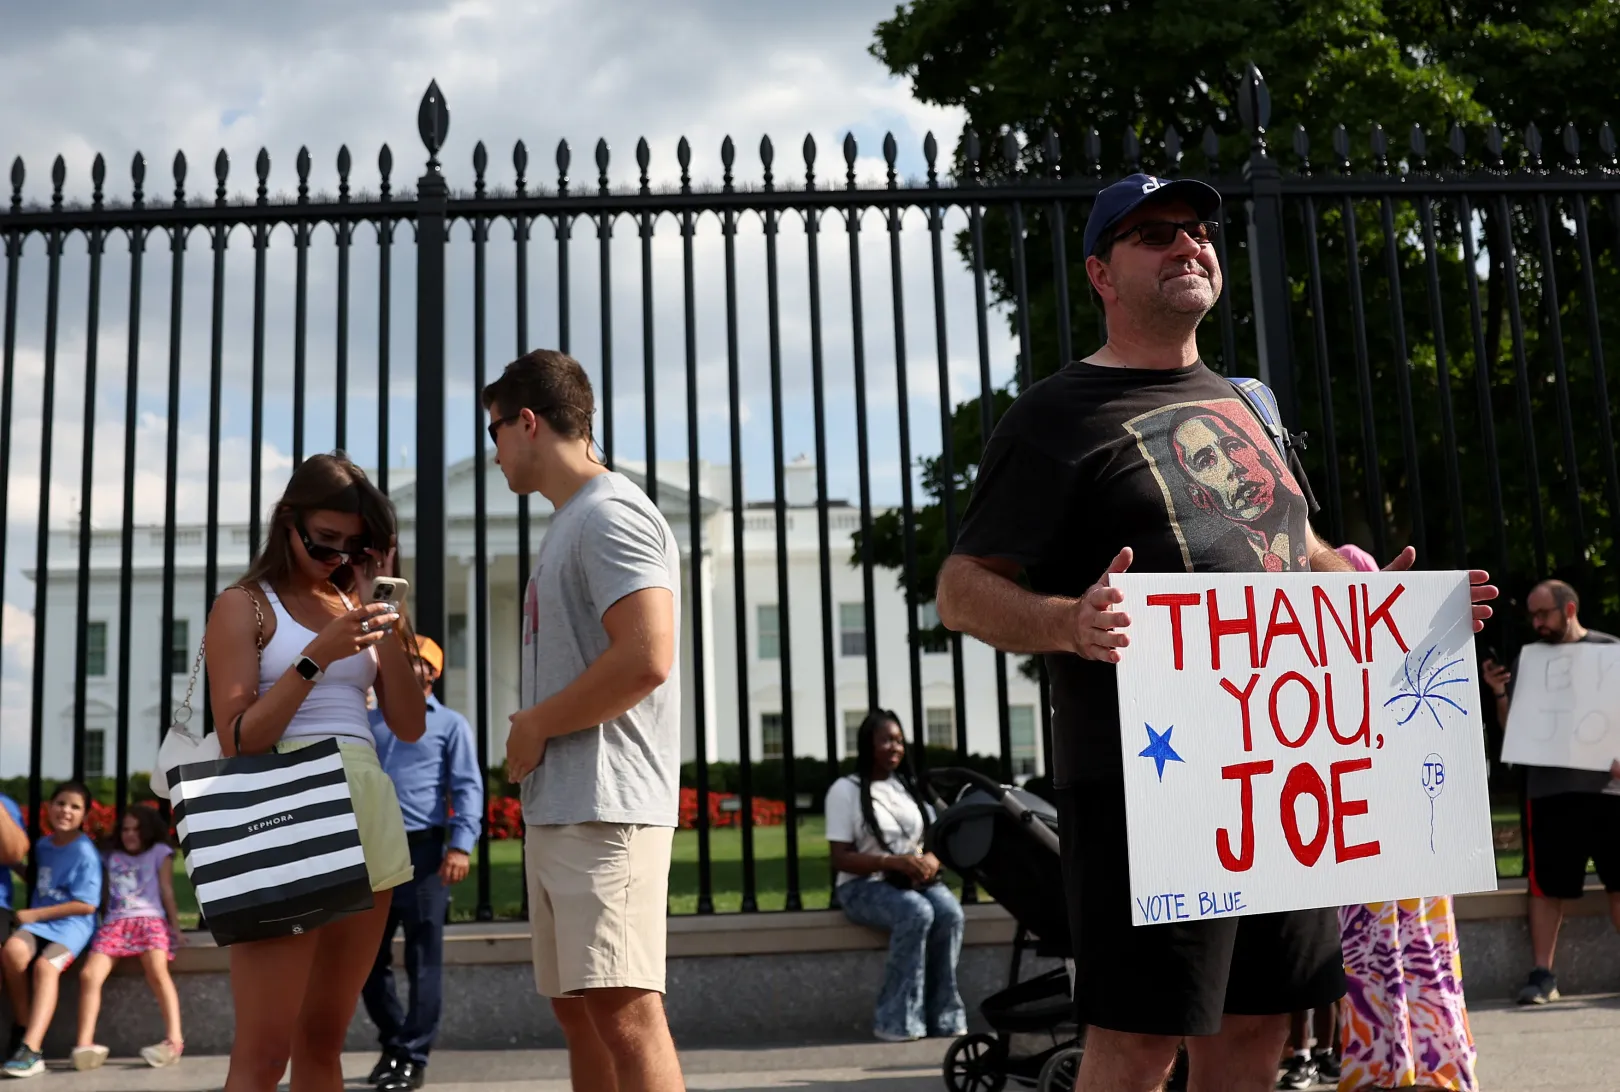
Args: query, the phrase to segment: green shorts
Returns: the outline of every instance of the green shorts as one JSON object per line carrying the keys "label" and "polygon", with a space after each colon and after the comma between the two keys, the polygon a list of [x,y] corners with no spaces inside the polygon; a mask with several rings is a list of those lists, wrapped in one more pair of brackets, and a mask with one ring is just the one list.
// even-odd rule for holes
{"label": "green shorts", "polygon": [[[381,892],[410,882],[414,872],[401,811],[393,783],[382,767],[372,746],[339,741],[339,745],[372,891]],[[276,753],[288,753],[320,741],[300,739],[276,743]]]}

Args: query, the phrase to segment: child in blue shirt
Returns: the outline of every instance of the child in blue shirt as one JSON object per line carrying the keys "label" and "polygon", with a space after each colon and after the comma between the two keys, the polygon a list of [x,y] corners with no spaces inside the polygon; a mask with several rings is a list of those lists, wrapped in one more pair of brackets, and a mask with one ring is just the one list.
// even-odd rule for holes
{"label": "child in blue shirt", "polygon": [[21,1043],[2,1068],[6,1077],[31,1077],[44,1071],[40,1049],[58,1000],[60,977],[89,943],[95,931],[96,909],[102,898],[102,862],[92,840],[81,831],[91,795],[83,785],[72,781],[59,784],[49,804],[49,822],[52,833],[38,842],[34,849],[37,877],[29,908],[16,912],[17,931],[5,942],[0,958],[15,1017],[25,1025]]}

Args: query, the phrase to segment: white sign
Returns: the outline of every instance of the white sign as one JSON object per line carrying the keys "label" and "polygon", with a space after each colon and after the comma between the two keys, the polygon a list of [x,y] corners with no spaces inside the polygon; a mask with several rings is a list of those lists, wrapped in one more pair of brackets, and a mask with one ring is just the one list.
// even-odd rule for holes
{"label": "white sign", "polygon": [[1559,644],[1534,643],[1522,648],[1515,674],[1502,755],[1503,761],[1527,765],[1606,771],[1620,754],[1620,644],[1573,643]]}
{"label": "white sign", "polygon": [[1496,882],[1469,592],[1466,573],[1126,574],[1114,577],[1132,621],[1118,671],[1133,918],[1138,925],[1492,890]]}

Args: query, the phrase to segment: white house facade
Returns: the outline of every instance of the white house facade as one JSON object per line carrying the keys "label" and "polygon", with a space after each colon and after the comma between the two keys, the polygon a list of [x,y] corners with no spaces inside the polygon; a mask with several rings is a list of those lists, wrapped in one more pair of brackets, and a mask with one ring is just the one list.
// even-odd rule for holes
{"label": "white house facade", "polygon": [[[826,700],[814,466],[801,459],[787,469],[787,609],[779,602],[774,505],[732,507],[728,467],[699,463],[700,598],[694,601],[691,509],[686,463],[659,464],[657,498],[681,545],[686,628],[682,636],[683,758],[694,759],[700,734],[709,760],[736,761],[745,727],[754,759],[784,756],[784,712],[791,709],[795,754],[827,758],[829,725],[838,757],[853,751],[853,728],[868,711],[867,656],[877,657],[877,705],[897,711],[913,733],[905,600],[892,571],[875,572],[872,639],[867,640],[862,571],[850,564],[859,511],[843,501],[829,506],[833,707]],[[445,697],[486,736],[490,766],[500,764],[509,715],[518,708],[519,570],[517,516],[500,469],[486,464],[486,602],[476,597],[475,461],[466,459],[449,470]],[[161,639],[163,527],[137,527],[132,565],[129,769],[150,770],[164,725],[159,682],[166,650],[175,704],[180,702],[206,618],[206,528],[188,524],[175,530],[175,631]],[[87,775],[112,774],[116,750],[121,530],[92,531],[84,711]],[[51,533],[47,602],[43,769],[48,778],[69,775],[73,765],[79,536],[75,529]],[[919,658],[926,736],[931,743],[955,746],[958,721],[966,722],[969,751],[993,755],[1001,752],[994,653],[974,640],[963,642],[965,701],[957,707],[948,651],[925,651]],[[1041,772],[1039,688],[1008,659],[1008,702],[1014,770],[1021,777]],[[390,471],[391,492],[400,517],[404,576],[412,578],[414,492],[408,472]],[[228,584],[246,563],[250,532],[244,524],[219,526],[219,583]],[[487,625],[487,708],[481,718],[475,708],[476,632]],[[530,557],[546,531],[552,508],[536,495],[530,502]],[[735,573],[743,572],[745,641],[739,650]],[[792,694],[783,692],[783,649],[790,649]],[[743,556],[733,550],[732,520],[743,519]],[[647,482],[643,467],[619,467],[641,486]],[[702,614],[701,658],[691,627]]]}

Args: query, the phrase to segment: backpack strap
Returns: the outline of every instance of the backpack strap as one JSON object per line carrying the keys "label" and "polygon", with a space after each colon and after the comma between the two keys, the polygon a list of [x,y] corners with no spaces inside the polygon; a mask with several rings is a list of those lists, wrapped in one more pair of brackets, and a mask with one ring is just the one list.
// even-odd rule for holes
{"label": "backpack strap", "polygon": [[1243,398],[1270,436],[1284,466],[1288,465],[1290,451],[1305,451],[1307,435],[1303,433],[1292,433],[1283,425],[1278,404],[1274,394],[1267,386],[1257,378],[1228,376],[1228,380]]}

